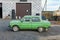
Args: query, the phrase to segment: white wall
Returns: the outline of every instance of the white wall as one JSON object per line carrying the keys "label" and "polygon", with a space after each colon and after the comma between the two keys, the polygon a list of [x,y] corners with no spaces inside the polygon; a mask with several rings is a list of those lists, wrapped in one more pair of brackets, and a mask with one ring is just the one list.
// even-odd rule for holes
{"label": "white wall", "polygon": [[2,12],[3,10],[3,17],[4,19],[7,15],[8,17],[8,14],[12,15],[11,14],[12,9],[16,9],[14,8],[16,7],[14,2],[3,2],[2,7],[3,5],[2,9],[3,8]]}
{"label": "white wall", "polygon": [[[11,14],[12,9],[15,9],[16,12],[16,3],[21,3],[20,0],[15,1],[17,0],[1,0],[0,2],[2,2],[3,10],[3,18],[4,18],[9,15],[8,14],[12,15]],[[28,3],[32,3],[32,9],[31,7],[32,11],[32,15],[35,15],[36,13],[40,13],[41,9],[41,0],[28,0],[27,4]],[[22,3],[24,3],[23,1]],[[26,3],[26,2],[25,1],[25,3]]]}
{"label": "white wall", "polygon": [[41,9],[41,0],[27,0],[32,2],[32,15],[35,15],[36,13],[40,13]]}
{"label": "white wall", "polygon": [[18,0],[0,0],[1,2],[6,1],[20,1]]}

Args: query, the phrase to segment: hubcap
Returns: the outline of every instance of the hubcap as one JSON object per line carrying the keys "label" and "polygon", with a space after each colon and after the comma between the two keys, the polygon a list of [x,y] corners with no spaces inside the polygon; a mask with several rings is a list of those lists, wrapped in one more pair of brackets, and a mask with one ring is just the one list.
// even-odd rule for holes
{"label": "hubcap", "polygon": [[43,31],[43,28],[39,28],[38,31],[41,32]]}
{"label": "hubcap", "polygon": [[48,29],[44,29],[47,31],[48,31]]}
{"label": "hubcap", "polygon": [[16,25],[14,28],[13,26],[13,31],[18,31],[18,27]]}

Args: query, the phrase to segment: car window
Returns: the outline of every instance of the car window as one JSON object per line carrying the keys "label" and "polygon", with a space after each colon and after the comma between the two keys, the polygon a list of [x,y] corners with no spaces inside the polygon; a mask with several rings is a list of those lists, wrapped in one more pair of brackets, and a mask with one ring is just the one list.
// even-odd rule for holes
{"label": "car window", "polygon": [[32,19],[30,17],[26,17],[25,16],[24,21],[28,22]]}
{"label": "car window", "polygon": [[40,20],[40,18],[38,17],[33,17],[32,20],[32,22],[39,22]]}

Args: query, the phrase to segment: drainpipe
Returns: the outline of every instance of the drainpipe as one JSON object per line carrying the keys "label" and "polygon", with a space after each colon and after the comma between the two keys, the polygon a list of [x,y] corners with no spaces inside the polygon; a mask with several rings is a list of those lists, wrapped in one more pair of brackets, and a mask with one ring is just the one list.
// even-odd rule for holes
{"label": "drainpipe", "polygon": [[15,18],[16,15],[14,14],[16,14],[14,9],[12,9],[12,19],[16,19]]}

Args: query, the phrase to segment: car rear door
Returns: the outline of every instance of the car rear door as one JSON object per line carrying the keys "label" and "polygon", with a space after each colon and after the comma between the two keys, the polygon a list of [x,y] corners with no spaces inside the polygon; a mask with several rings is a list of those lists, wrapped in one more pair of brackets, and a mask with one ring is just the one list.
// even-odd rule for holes
{"label": "car rear door", "polygon": [[38,17],[32,17],[32,29],[37,29],[37,27],[41,26],[40,18]]}

